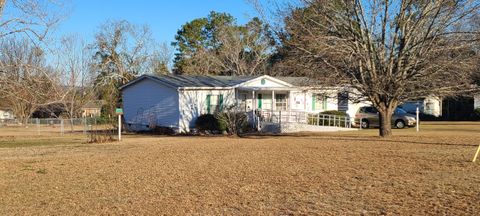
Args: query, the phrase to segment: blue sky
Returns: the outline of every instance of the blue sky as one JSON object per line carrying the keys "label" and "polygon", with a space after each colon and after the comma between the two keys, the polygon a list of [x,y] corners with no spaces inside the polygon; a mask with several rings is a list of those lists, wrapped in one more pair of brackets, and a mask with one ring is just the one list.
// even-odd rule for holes
{"label": "blue sky", "polygon": [[241,25],[256,14],[254,8],[246,0],[156,0],[72,0],[71,13],[58,27],[56,31],[57,35],[77,34],[84,37],[85,40],[91,41],[99,26],[108,19],[115,20],[124,19],[132,23],[141,25],[146,24],[150,26],[156,41],[161,42],[172,42],[177,31],[183,24],[193,19],[206,16],[210,11],[227,12],[234,16]]}

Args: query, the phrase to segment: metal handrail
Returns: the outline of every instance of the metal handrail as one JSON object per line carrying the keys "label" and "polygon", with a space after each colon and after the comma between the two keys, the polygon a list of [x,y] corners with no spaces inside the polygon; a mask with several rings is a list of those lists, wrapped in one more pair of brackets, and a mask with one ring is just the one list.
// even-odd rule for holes
{"label": "metal handrail", "polygon": [[289,110],[283,111],[259,110],[257,113],[261,122],[280,123],[299,123],[312,125],[325,126],[338,127],[351,128],[353,119],[349,116],[332,115],[330,114],[311,113],[302,111],[293,111]]}

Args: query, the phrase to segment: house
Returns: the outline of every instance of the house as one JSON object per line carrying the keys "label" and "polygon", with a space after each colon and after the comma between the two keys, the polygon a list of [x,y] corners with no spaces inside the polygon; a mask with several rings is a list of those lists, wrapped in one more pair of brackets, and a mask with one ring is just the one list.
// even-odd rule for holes
{"label": "house", "polygon": [[465,121],[472,120],[474,110],[480,107],[480,94],[478,93],[472,96],[470,95],[462,95],[454,97],[446,97],[442,98],[433,96],[405,102],[399,106],[405,110],[410,113],[415,113],[418,105],[420,113],[425,114],[436,117],[443,120],[450,121]]}
{"label": "house", "polygon": [[438,97],[430,96],[432,97],[426,97],[415,100],[408,101],[404,103],[399,106],[400,107],[406,111],[413,114],[416,113],[416,109],[418,106],[420,114],[421,113],[426,114],[433,116],[438,117],[442,116],[442,99]]}
{"label": "house", "polygon": [[213,113],[227,106],[235,106],[242,111],[252,114],[259,111],[319,113],[328,110],[337,110],[347,112],[352,118],[361,104],[353,104],[349,102],[347,93],[338,88],[322,88],[306,78],[298,77],[273,77],[266,75],[247,77],[219,76],[200,76],[166,75],[155,76],[149,75],[143,75],[121,87],[123,103],[125,123],[128,129],[134,131],[148,130],[157,126],[174,128],[179,132],[188,132],[194,127],[196,118],[202,114]]}
{"label": "house", "polygon": [[93,101],[89,101],[81,107],[82,117],[99,117],[101,114],[101,110],[103,103],[103,101],[99,100],[95,100]]}
{"label": "house", "polygon": [[5,107],[0,107],[0,120],[10,120],[15,119],[15,116],[12,109],[8,107],[4,106]]}

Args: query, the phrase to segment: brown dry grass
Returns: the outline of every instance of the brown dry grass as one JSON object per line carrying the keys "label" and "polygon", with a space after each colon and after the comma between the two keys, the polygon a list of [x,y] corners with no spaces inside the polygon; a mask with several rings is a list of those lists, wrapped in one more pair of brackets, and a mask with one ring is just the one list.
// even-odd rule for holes
{"label": "brown dry grass", "polygon": [[[412,129],[394,131],[396,136],[390,139],[375,138],[377,130],[365,130],[360,132],[329,134],[299,134],[287,136],[262,136],[242,138],[170,137],[127,136],[123,143],[99,144],[84,144],[80,135],[71,135],[79,141],[67,143],[45,143],[41,146],[0,148],[0,215],[27,214],[57,215],[72,214],[243,214],[251,215],[264,214],[292,214],[324,215],[353,214],[476,215],[480,214],[480,163],[470,163],[476,147],[480,142],[480,124],[470,123],[455,124],[437,123],[422,126],[422,132],[418,134]],[[16,137],[16,143],[32,137]]]}

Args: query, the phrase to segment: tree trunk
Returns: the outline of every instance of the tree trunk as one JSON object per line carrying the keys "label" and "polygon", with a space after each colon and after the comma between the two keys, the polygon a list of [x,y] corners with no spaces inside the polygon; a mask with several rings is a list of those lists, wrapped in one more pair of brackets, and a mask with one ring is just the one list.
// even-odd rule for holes
{"label": "tree trunk", "polygon": [[379,135],[382,137],[388,137],[392,135],[392,118],[393,110],[388,108],[384,110],[379,112]]}

